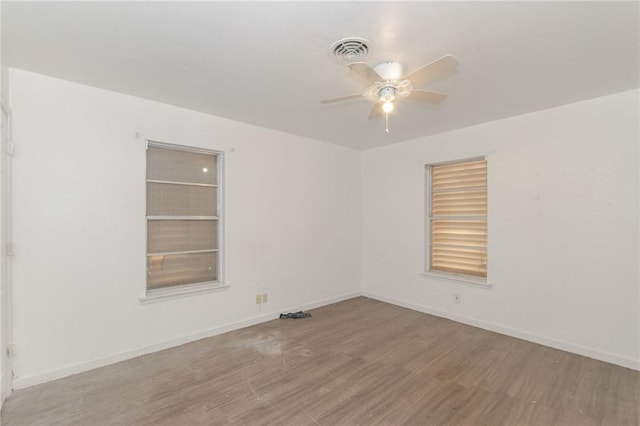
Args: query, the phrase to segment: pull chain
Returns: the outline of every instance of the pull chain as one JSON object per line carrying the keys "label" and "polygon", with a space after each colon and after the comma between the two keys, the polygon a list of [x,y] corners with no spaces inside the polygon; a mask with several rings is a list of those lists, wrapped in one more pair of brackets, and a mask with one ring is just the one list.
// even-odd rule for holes
{"label": "pull chain", "polygon": [[384,114],[386,115],[385,120],[386,125],[385,130],[388,134],[389,132],[389,113],[387,112]]}

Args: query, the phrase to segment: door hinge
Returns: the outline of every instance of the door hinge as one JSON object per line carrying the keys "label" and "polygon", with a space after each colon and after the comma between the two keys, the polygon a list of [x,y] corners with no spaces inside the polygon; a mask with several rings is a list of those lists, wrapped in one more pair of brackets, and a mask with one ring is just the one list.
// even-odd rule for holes
{"label": "door hinge", "polygon": [[13,144],[9,144],[7,147],[7,155],[12,156],[15,154],[15,145]]}
{"label": "door hinge", "polygon": [[10,342],[7,346],[7,355],[9,358],[13,358],[14,357],[16,352],[16,348],[15,344],[11,343]]}
{"label": "door hinge", "polygon": [[6,249],[6,255],[9,256],[15,256],[15,244],[12,242],[7,242]]}

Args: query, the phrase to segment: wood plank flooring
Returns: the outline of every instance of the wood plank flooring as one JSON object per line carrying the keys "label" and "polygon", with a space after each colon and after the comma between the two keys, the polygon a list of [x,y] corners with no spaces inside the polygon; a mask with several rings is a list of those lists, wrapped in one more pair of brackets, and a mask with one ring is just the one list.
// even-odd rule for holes
{"label": "wood plank flooring", "polygon": [[313,310],[313,318],[277,320],[177,347],[15,392],[4,404],[1,417],[3,425],[204,425],[230,424],[253,425],[539,425],[640,425],[640,376],[639,372],[361,297]]}

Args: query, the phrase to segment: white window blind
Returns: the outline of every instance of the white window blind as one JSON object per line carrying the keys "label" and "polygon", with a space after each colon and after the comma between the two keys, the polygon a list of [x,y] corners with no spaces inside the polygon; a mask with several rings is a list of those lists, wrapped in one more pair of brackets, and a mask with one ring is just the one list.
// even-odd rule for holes
{"label": "white window blind", "polygon": [[469,161],[428,166],[430,173],[430,190],[429,233],[430,237],[429,270],[481,277],[487,277],[487,161],[483,159]]}
{"label": "white window blind", "polygon": [[216,152],[157,143],[149,142],[147,150],[147,174],[146,178],[147,194],[147,290],[219,281],[220,238],[218,229],[220,216],[219,178],[218,174],[220,155]]}

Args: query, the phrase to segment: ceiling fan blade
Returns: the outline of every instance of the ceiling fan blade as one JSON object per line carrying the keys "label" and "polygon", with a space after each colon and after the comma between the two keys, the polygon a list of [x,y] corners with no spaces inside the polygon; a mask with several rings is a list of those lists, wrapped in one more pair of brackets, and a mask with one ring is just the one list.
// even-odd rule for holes
{"label": "ceiling fan blade", "polygon": [[350,70],[361,78],[370,85],[378,81],[384,81],[384,79],[372,68],[367,64],[362,62],[360,63],[354,63],[349,65]]}
{"label": "ceiling fan blade", "polygon": [[369,114],[368,118],[369,120],[377,118],[383,114],[382,104],[381,103],[377,103],[375,104],[374,104]]}
{"label": "ceiling fan blade", "polygon": [[425,91],[421,90],[413,90],[407,99],[412,99],[414,100],[428,102],[434,104],[440,103],[446,99],[448,95],[438,93]]}
{"label": "ceiling fan blade", "polygon": [[414,84],[414,87],[420,87],[447,77],[451,75],[455,72],[458,62],[452,55],[446,55],[416,70],[404,77],[404,79],[409,80]]}
{"label": "ceiling fan blade", "polygon": [[351,95],[334,98],[323,100],[319,103],[323,104],[326,104],[343,101],[360,98],[364,95],[360,94],[353,94],[355,95]]}

